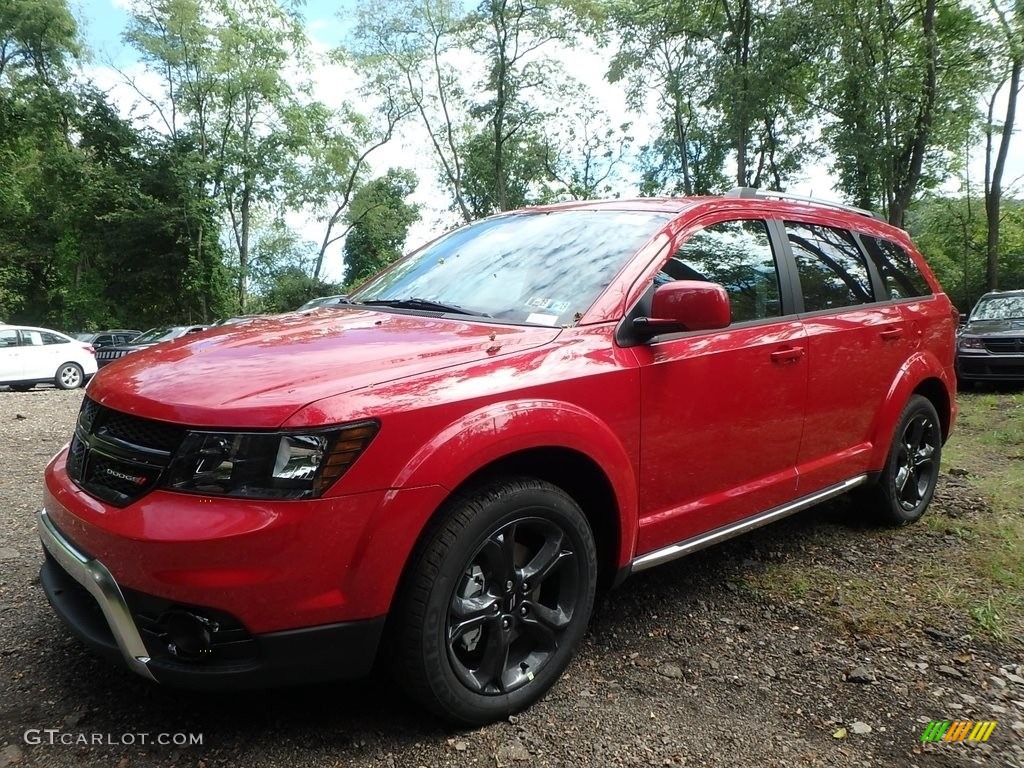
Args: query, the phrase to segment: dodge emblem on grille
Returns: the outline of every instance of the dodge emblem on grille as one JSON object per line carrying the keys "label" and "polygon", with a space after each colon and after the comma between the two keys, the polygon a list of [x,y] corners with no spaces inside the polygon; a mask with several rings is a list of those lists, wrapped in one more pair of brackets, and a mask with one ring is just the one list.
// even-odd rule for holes
{"label": "dodge emblem on grille", "polygon": [[106,474],[110,475],[117,478],[131,482],[137,485],[143,485],[147,482],[147,478],[143,476],[135,476],[124,473],[108,467],[105,470]]}

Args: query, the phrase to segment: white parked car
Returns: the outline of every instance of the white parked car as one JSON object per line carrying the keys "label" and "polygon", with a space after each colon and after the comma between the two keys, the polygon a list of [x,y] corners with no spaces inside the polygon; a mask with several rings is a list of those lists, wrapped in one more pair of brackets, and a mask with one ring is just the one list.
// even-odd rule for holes
{"label": "white parked car", "polygon": [[17,391],[25,391],[39,383],[52,383],[60,389],[74,389],[83,385],[98,370],[93,346],[75,340],[64,334],[46,328],[0,325],[0,385],[5,385]]}

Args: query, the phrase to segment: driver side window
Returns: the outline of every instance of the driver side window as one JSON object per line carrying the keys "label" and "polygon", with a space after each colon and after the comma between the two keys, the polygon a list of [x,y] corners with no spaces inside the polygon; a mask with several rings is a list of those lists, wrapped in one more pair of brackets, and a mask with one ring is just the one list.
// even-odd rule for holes
{"label": "driver side window", "polygon": [[655,279],[656,284],[677,280],[695,280],[713,282],[723,285],[729,295],[733,324],[776,317],[782,315],[778,272],[766,222],[761,220],[736,220],[713,224],[692,234],[663,266]]}

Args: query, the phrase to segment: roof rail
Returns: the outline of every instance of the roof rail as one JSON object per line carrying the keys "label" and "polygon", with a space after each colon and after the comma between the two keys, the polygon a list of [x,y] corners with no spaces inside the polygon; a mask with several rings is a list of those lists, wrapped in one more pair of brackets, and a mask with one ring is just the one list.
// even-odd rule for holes
{"label": "roof rail", "polygon": [[808,196],[803,196],[775,190],[767,190],[750,187],[736,187],[722,195],[728,198],[775,198],[779,199],[806,202],[847,211],[884,221],[886,221],[880,214],[861,208],[838,202],[823,200]]}

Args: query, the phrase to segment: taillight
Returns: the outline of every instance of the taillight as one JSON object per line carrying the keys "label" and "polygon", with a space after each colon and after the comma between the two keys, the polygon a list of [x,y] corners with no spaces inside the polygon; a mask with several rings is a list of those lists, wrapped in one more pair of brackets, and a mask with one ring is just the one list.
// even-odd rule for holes
{"label": "taillight", "polygon": [[95,356],[95,348],[90,344],[86,344],[84,345],[83,345],[85,350],[89,353]]}

